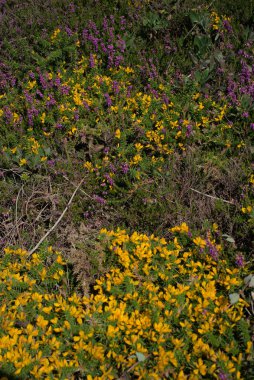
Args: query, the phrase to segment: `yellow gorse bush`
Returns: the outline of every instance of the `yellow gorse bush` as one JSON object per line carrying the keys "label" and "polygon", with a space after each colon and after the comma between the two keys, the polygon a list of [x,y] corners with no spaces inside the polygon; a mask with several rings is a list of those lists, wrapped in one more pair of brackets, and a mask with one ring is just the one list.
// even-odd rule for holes
{"label": "yellow gorse bush", "polygon": [[[253,353],[252,341],[248,336],[248,325],[243,312],[248,305],[242,297],[236,304],[230,304],[228,295],[242,286],[242,269],[236,268],[222,258],[217,261],[210,256],[208,248],[196,243],[198,238],[188,237],[189,228],[185,223],[173,229],[171,240],[137,233],[129,234],[124,230],[110,231],[102,230],[100,237],[106,258],[112,262],[111,269],[103,276],[97,279],[89,297],[82,297],[67,288],[67,265],[59,252],[55,252],[50,248],[39,253],[35,253],[28,260],[26,250],[6,248],[0,262],[0,363],[6,374],[15,374],[20,378],[72,379],[75,374],[88,379],[118,379],[126,373],[133,379],[219,379],[221,374],[233,379],[242,379],[241,370],[243,361],[251,360]],[[244,339],[236,339],[242,329],[246,330]],[[211,233],[207,245],[216,243]],[[216,246],[221,254],[221,246]]]}

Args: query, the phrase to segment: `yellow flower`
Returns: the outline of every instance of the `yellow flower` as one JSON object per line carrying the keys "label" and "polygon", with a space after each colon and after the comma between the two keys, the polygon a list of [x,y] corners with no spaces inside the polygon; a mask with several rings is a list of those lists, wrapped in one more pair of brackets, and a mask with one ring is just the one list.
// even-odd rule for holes
{"label": "yellow flower", "polygon": [[183,370],[181,370],[178,375],[177,380],[187,380],[188,379],[187,375],[184,374]]}
{"label": "yellow flower", "polygon": [[142,150],[143,146],[142,144],[138,143],[137,144],[136,142],[135,147],[138,151]]}
{"label": "yellow flower", "polygon": [[132,73],[134,73],[134,70],[132,68],[128,67],[127,67],[124,69],[127,74]]}
{"label": "yellow flower", "polygon": [[155,331],[156,331],[161,334],[171,332],[171,328],[168,325],[161,322],[157,323],[154,323],[154,327]]}
{"label": "yellow flower", "polygon": [[121,135],[121,132],[119,128],[115,131],[115,137],[119,139],[120,139]]}
{"label": "yellow flower", "polygon": [[44,280],[46,278],[47,272],[45,267],[44,267],[41,272],[40,275],[42,280]]}
{"label": "yellow flower", "polygon": [[130,165],[137,165],[141,160],[142,162],[142,158],[140,154],[138,154],[134,156],[130,162]]}
{"label": "yellow flower", "polygon": [[43,329],[47,326],[49,322],[42,317],[44,316],[39,315],[37,319],[37,326],[42,328]]}
{"label": "yellow flower", "polygon": [[45,122],[45,120],[46,114],[47,113],[43,112],[41,117],[40,118],[40,119],[43,125]]}
{"label": "yellow flower", "polygon": [[22,166],[27,164],[27,160],[25,158],[21,158],[23,159],[20,159],[19,165]]}
{"label": "yellow flower", "polygon": [[115,327],[111,325],[109,325],[108,328],[107,332],[107,336],[112,337],[113,337],[118,333],[119,329],[119,327],[115,326],[117,327]]}
{"label": "yellow flower", "polygon": [[94,170],[92,163],[88,161],[87,160],[84,164],[84,168],[86,168],[89,172],[93,172]]}
{"label": "yellow flower", "polygon": [[203,248],[206,246],[206,241],[200,237],[196,237],[198,238],[193,239],[193,241],[198,247]]}
{"label": "yellow flower", "polygon": [[205,364],[204,364],[202,359],[200,358],[199,358],[197,363],[194,365],[196,365],[196,369],[193,371],[195,375],[202,374],[200,375],[205,376],[207,372],[207,368]]}
{"label": "yellow flower", "polygon": [[187,224],[184,221],[180,226],[176,226],[170,229],[171,232],[176,232],[187,233],[189,232],[189,228]]}
{"label": "yellow flower", "polygon": [[69,322],[68,321],[64,321],[64,327],[68,330],[69,330],[71,326]]}
{"label": "yellow flower", "polygon": [[62,265],[66,264],[65,263],[62,258],[61,255],[58,255],[56,261],[58,263]]}
{"label": "yellow flower", "polygon": [[253,344],[250,340],[248,343],[247,341],[247,345],[246,352],[248,354],[250,354],[253,348]]}
{"label": "yellow flower", "polygon": [[50,314],[51,309],[52,311],[52,306],[50,306],[48,307],[41,308],[43,309],[41,310],[47,314]]}
{"label": "yellow flower", "polygon": [[195,93],[197,94],[194,94],[192,98],[193,100],[197,100],[200,96],[200,93]]}
{"label": "yellow flower", "polygon": [[27,87],[28,90],[32,89],[36,84],[36,80],[32,81],[29,81]]}
{"label": "yellow flower", "polygon": [[43,298],[44,297],[40,294],[36,292],[37,293],[33,293],[31,297],[32,299],[33,300],[39,303],[41,303]]}
{"label": "yellow flower", "polygon": [[218,224],[217,223],[213,223],[212,227],[213,229],[213,231],[217,232],[218,230]]}
{"label": "yellow flower", "polygon": [[54,41],[57,37],[60,32],[60,29],[59,28],[55,30],[51,37],[51,40]]}

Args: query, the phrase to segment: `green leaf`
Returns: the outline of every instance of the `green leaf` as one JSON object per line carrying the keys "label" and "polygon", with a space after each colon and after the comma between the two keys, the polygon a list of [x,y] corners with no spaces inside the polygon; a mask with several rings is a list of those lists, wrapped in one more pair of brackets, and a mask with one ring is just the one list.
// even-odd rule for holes
{"label": "green leaf", "polygon": [[231,305],[232,305],[238,302],[240,297],[238,293],[233,293],[229,295],[229,297]]}
{"label": "green leaf", "polygon": [[234,238],[229,235],[225,234],[221,235],[227,239],[225,240],[231,243],[235,243],[235,242]]}
{"label": "green leaf", "polygon": [[146,359],[145,355],[139,352],[136,352],[136,357],[137,355],[138,362],[142,362],[146,360]]}
{"label": "green leaf", "polygon": [[247,285],[251,280],[254,276],[253,274],[250,274],[244,278],[244,283]]}
{"label": "green leaf", "polygon": [[248,285],[250,287],[254,287],[254,277],[253,275]]}

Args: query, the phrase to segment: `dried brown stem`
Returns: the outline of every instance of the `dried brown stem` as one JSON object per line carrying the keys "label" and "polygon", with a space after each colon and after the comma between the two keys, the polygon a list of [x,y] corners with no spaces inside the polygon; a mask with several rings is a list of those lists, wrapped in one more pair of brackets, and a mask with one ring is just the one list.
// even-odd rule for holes
{"label": "dried brown stem", "polygon": [[193,188],[191,188],[189,189],[201,195],[208,197],[212,199],[219,200],[225,203],[231,204],[232,205],[236,205],[233,202],[225,200],[221,198],[207,194],[199,191]]}
{"label": "dried brown stem", "polygon": [[40,240],[36,245],[36,246],[29,251],[28,257],[34,253],[45,239],[48,237],[51,232],[55,229],[62,219],[70,206],[74,198],[74,197],[84,181],[84,179],[82,179],[78,186],[75,189],[67,205],[60,216],[55,223]]}

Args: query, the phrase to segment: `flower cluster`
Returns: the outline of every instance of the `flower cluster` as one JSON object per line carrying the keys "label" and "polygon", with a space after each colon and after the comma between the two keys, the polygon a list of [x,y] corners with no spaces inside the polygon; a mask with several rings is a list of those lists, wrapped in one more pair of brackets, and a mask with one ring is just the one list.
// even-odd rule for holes
{"label": "flower cluster", "polygon": [[[89,379],[116,379],[128,372],[133,379],[159,379],[169,376],[174,379],[221,379],[220,374],[236,379],[244,379],[241,371],[244,362],[252,359],[253,351],[250,335],[246,334],[244,341],[239,341],[236,336],[241,330],[241,324],[247,324],[243,309],[249,306],[243,298],[233,305],[229,300],[229,293],[242,286],[242,269],[234,267],[222,259],[216,262],[209,252],[210,245],[199,236],[190,237],[189,226],[183,224],[172,230],[172,240],[136,233],[129,235],[123,230],[111,231],[101,230],[101,242],[105,247],[105,254],[113,264],[107,274],[97,279],[89,297],[81,297],[68,288],[67,265],[59,252],[53,252],[51,247],[46,251],[34,254],[28,259],[26,250],[7,248],[0,261],[1,270],[0,357],[2,368],[6,373],[31,378],[63,379],[78,373]],[[208,241],[215,244],[211,235]]]}

